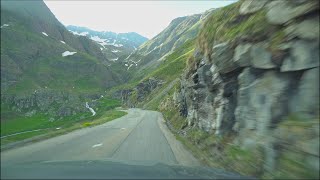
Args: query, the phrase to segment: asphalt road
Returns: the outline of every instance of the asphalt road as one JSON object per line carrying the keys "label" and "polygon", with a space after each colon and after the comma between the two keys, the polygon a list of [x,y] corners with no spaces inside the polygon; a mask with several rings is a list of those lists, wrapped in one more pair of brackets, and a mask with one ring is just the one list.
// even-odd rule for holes
{"label": "asphalt road", "polygon": [[199,162],[178,142],[164,124],[163,117],[159,112],[136,109],[129,109],[127,115],[107,123],[98,126],[77,130],[67,134],[32,144],[22,147],[1,152],[1,167],[9,165],[32,162],[45,162],[91,160],[106,160],[123,162],[137,164],[161,163],[171,165],[198,166]]}

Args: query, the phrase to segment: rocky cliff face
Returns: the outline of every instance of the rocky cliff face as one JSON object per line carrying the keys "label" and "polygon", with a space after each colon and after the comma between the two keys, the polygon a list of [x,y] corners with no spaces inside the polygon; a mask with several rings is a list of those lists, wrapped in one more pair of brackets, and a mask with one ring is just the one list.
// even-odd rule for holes
{"label": "rocky cliff face", "polygon": [[[216,12],[205,23],[199,35],[199,49],[195,51],[194,56],[195,61],[191,64],[180,81],[180,86],[171,97],[163,101],[160,108],[164,111],[168,111],[172,108],[171,104],[179,109],[180,115],[185,117],[187,125],[181,126],[176,130],[183,134],[193,129],[198,129],[209,134],[208,137],[216,138],[220,137],[224,138],[229,137],[228,144],[221,141],[217,144],[202,144],[207,150],[212,161],[221,161],[220,157],[225,161],[224,165],[229,165],[233,169],[243,173],[263,177],[285,177],[300,178],[305,177],[314,178],[319,177],[319,38],[319,1],[256,1],[248,0],[239,2]],[[246,153],[253,155],[261,154],[257,157],[251,155],[249,159],[244,157]],[[229,147],[238,147],[237,151],[231,151]],[[227,13],[229,19],[222,20]],[[225,157],[234,155],[234,159]],[[216,29],[208,30],[214,26]],[[246,159],[250,163],[244,163]]]}
{"label": "rocky cliff face", "polygon": [[25,113],[26,116],[31,113],[32,114],[39,112],[45,113],[54,119],[78,114],[78,113],[87,111],[84,101],[87,99],[99,99],[100,97],[99,95],[87,94],[77,95],[70,92],[53,90],[49,89],[39,89],[32,94],[22,95],[1,95],[1,101],[2,105],[7,106],[13,111],[19,113]]}
{"label": "rocky cliff face", "polygon": [[151,77],[139,83],[133,88],[123,89],[113,92],[112,95],[113,98],[121,100],[122,104],[128,107],[136,107],[140,104],[139,103],[143,102],[148,95],[154,90],[159,87],[164,83],[162,80],[156,79]]}

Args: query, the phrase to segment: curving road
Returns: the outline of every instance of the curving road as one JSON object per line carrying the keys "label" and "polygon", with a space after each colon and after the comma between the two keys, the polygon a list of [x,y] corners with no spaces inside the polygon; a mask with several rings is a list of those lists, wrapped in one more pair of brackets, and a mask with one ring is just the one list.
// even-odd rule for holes
{"label": "curving road", "polygon": [[33,162],[46,162],[65,161],[88,160],[109,160],[137,164],[160,163],[172,165],[195,166],[200,164],[174,137],[164,124],[163,117],[159,112],[136,109],[129,109],[127,115],[102,125],[89,128],[82,129],[60,136],[22,147],[2,152],[1,153],[1,167],[15,164]]}
{"label": "curving road", "polygon": [[99,126],[77,130],[67,134],[14,149],[1,152],[1,179],[19,179],[23,178],[34,179],[177,179],[240,179],[250,179],[250,177],[244,177],[234,173],[212,168],[201,167],[199,163],[170,132],[165,124],[161,113],[153,111],[149,111],[137,109],[129,109],[127,115]]}

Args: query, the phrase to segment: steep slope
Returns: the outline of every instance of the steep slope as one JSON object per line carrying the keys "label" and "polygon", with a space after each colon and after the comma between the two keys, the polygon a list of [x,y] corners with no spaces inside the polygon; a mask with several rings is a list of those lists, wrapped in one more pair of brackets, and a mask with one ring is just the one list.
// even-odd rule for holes
{"label": "steep slope", "polygon": [[[139,107],[145,105],[149,100],[153,99],[157,96],[161,97],[167,92],[163,92],[166,88],[172,84],[172,82],[177,80],[187,66],[188,62],[192,56],[194,52],[195,42],[194,40],[189,40],[180,47],[176,49],[173,53],[164,58],[164,59],[156,69],[147,73],[145,73],[142,79],[134,80],[129,81],[129,83],[111,89],[108,94],[114,98],[120,99],[125,106],[132,107]],[[153,100],[153,103],[149,103],[151,107],[156,107],[160,99],[156,101]]]}
{"label": "steep slope", "polygon": [[85,110],[85,105],[79,105],[82,103],[78,96],[89,97],[90,95],[99,94],[109,88],[122,82],[121,78],[108,67],[106,63],[107,61],[96,43],[85,37],[78,37],[69,32],[54,16],[42,1],[1,1],[1,105],[7,106],[18,111],[30,111],[33,109],[39,109],[43,111],[51,110],[53,114],[58,111],[58,107],[65,112],[67,108],[62,108],[64,104],[69,104],[67,113],[59,113],[67,115]]}
{"label": "steep slope", "polygon": [[84,36],[85,36],[98,43],[100,46],[101,51],[105,54],[106,58],[110,61],[121,61],[130,54],[134,51],[142,44],[149,39],[140,35],[134,32],[124,33],[117,33],[106,31],[101,32],[92,30],[88,28],[68,25],[66,28],[75,35]]}
{"label": "steep slope", "polygon": [[143,44],[135,51],[127,57],[126,57],[124,65],[128,67],[128,70],[135,72],[136,80],[142,77],[146,74],[152,71],[159,65],[160,61],[173,52],[177,48],[181,47],[186,41],[191,40],[195,38],[199,30],[200,26],[203,21],[214,9],[211,9],[201,14],[197,14],[189,16],[181,17],[174,19],[169,25],[169,26],[156,36]]}
{"label": "steep slope", "polygon": [[[168,126],[187,147],[200,159],[207,165],[237,171],[242,174],[269,179],[319,179],[319,173],[319,1],[262,1],[244,0],[216,10],[211,13],[201,28],[196,42],[187,47],[192,47],[187,54],[178,48],[174,52],[179,58],[166,58],[159,67],[138,83],[121,89],[113,93],[114,97],[120,97],[124,104],[135,107],[143,107],[163,112]],[[184,70],[173,65],[178,59],[183,63]]]}

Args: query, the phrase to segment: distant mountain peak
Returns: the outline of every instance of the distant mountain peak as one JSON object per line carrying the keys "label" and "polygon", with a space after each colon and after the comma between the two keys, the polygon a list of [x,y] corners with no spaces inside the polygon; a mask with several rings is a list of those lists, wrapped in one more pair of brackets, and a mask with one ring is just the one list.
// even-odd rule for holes
{"label": "distant mountain peak", "polygon": [[78,36],[84,36],[92,40],[98,44],[102,52],[109,61],[110,64],[121,62],[127,57],[131,54],[142,44],[148,40],[147,38],[135,32],[122,33],[118,33],[109,31],[97,31],[86,27],[82,27],[71,25],[66,26],[66,27],[69,31]]}

